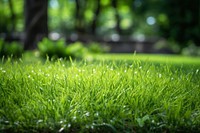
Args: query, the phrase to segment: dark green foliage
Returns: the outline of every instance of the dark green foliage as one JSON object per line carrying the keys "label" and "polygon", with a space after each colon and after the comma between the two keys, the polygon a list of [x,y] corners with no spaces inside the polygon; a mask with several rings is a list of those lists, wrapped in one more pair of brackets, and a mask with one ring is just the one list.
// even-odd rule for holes
{"label": "dark green foliage", "polygon": [[[116,28],[117,26],[120,32],[119,35],[126,36],[133,36],[137,38],[137,36],[143,35],[148,38],[150,36],[156,36],[163,37],[171,42],[174,42],[179,45],[181,49],[189,46],[191,40],[196,45],[200,46],[200,22],[200,0],[193,0],[192,2],[188,0],[128,0],[122,1],[118,0],[116,3],[117,6],[112,6],[112,0],[49,0],[48,9],[48,26],[50,32],[59,32],[68,37],[73,33],[80,34],[86,34],[95,35],[100,38],[105,36],[109,36],[116,33]],[[9,35],[9,36],[19,32],[23,32],[24,25],[23,21],[24,17],[23,11],[25,6],[23,6],[24,0],[12,1],[13,8],[9,5],[9,0],[1,0],[0,9],[0,32],[3,37]],[[147,22],[147,17],[151,17],[155,19],[155,24],[149,25]],[[91,49],[97,51],[97,48]],[[59,55],[63,56],[61,51]],[[12,14],[12,8],[14,9]],[[180,54],[180,51],[176,52]]]}
{"label": "dark green foliage", "polygon": [[57,58],[66,56],[66,48],[64,40],[60,40],[56,42],[52,41],[47,38],[45,38],[40,42],[38,43],[38,47],[40,54],[42,57],[46,57],[48,55],[50,57],[57,57]]}
{"label": "dark green foliage", "polygon": [[182,50],[182,54],[188,56],[200,56],[200,47],[196,46],[195,45],[193,42],[189,42],[189,46],[187,47]]}
{"label": "dark green foliage", "polygon": [[0,19],[0,26],[1,32],[8,32],[9,28],[8,30],[9,19],[8,16],[3,15],[5,14],[0,14],[0,17],[4,19]]}
{"label": "dark green foliage", "polygon": [[109,49],[109,48],[101,46],[100,44],[96,43],[93,43],[89,44],[88,48],[90,52],[95,53],[104,53],[110,50]]}
{"label": "dark green foliage", "polygon": [[69,56],[75,58],[82,58],[87,52],[88,54],[88,51],[86,47],[85,48],[81,42],[76,42],[74,43],[73,43],[67,46],[66,51],[67,56]]}
{"label": "dark green foliage", "polygon": [[200,4],[199,0],[195,0],[191,2],[192,1],[186,0],[175,0],[177,1],[171,0],[165,0],[161,5],[162,8],[161,11],[162,12],[166,15],[167,19],[167,26],[166,24],[164,25],[159,23],[160,27],[160,31],[161,35],[162,35],[169,39],[175,40],[180,43],[182,48],[191,44],[189,42],[192,40],[195,44],[199,46],[200,44],[199,36],[200,32],[199,16],[200,10]]}
{"label": "dark green foliage", "polygon": [[2,56],[8,57],[10,56],[15,57],[19,57],[21,56],[23,52],[23,48],[22,44],[21,44],[18,42],[13,42],[9,43],[5,42],[2,40],[0,40],[0,57],[4,57]]}
{"label": "dark green foliage", "polygon": [[103,50],[100,45],[96,44],[95,43],[90,45],[89,48],[88,48],[81,43],[82,42],[77,42],[66,45],[64,40],[53,41],[46,38],[44,38],[40,43],[39,41],[38,47],[40,54],[42,57],[46,57],[47,56],[51,58],[62,58],[60,57],[66,58],[70,57],[75,58],[79,58],[79,59],[83,57],[87,54],[92,53],[99,53],[103,52]]}
{"label": "dark green foliage", "polygon": [[18,32],[22,30],[23,26],[23,15],[24,17],[23,10],[23,4],[24,0],[16,0],[18,1],[12,0],[0,0],[0,33],[4,33],[9,34],[13,32]]}

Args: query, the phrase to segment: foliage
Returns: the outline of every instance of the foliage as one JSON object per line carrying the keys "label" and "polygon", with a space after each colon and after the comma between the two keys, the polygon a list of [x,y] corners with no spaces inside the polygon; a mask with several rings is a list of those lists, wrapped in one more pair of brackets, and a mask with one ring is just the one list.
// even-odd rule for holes
{"label": "foliage", "polygon": [[[159,36],[168,39],[177,43],[183,48],[189,45],[190,40],[194,41],[195,45],[199,45],[199,29],[200,29],[198,20],[199,16],[199,0],[194,0],[194,2],[190,2],[189,0],[176,0],[178,1],[170,0],[133,0],[135,1],[130,0],[122,1],[118,0],[117,3],[118,3],[117,10],[119,14],[120,20],[120,27],[122,30],[122,35],[132,35],[137,36],[141,35],[148,36]],[[107,35],[115,33],[116,21],[115,14],[115,10],[113,9],[112,2],[108,0],[104,1],[101,1],[101,7],[100,15],[96,18],[95,17],[95,9],[98,2],[91,0],[87,3],[83,0],[81,2],[81,10],[84,15],[82,18],[80,18],[83,23],[82,27],[84,28],[86,32],[91,30],[91,23],[94,19],[97,19],[97,29],[97,34],[103,35]],[[63,25],[65,28],[65,32],[76,30],[74,27],[72,30],[72,27],[76,26],[71,23],[76,21],[73,15],[70,11],[76,12],[75,3],[74,1],[64,1],[60,0],[62,1],[58,1],[58,6],[54,8],[50,8],[51,12],[57,12],[57,14],[63,13],[64,9],[67,14],[61,16],[66,18],[62,21],[66,21],[64,25],[58,24],[54,24],[55,21],[50,21],[50,25],[56,25],[61,26],[60,29],[63,29]],[[68,7],[70,8],[61,6],[67,3],[71,6]],[[58,15],[54,15],[49,18],[62,17]],[[62,11],[61,12],[60,7],[62,7]]]}
{"label": "foliage", "polygon": [[90,43],[88,47],[88,50],[92,53],[104,53],[109,51],[109,47],[103,46],[102,45],[104,44],[101,44],[93,42],[94,43]]}
{"label": "foliage", "polygon": [[187,47],[182,50],[182,54],[188,56],[200,56],[200,46],[196,46],[194,43],[193,45],[191,41],[191,44]]}
{"label": "foliage", "polygon": [[166,19],[164,19],[164,15],[163,18],[163,20],[167,20],[165,21],[166,23],[167,24],[162,24],[160,23],[159,22],[161,35],[165,35],[163,36],[169,39],[172,39],[178,42],[182,48],[188,46],[190,40],[191,41],[192,40],[195,44],[195,45],[199,46],[200,44],[200,40],[199,35],[200,33],[199,28],[200,30],[199,19],[199,12],[200,10],[199,5],[199,1],[197,0],[193,0],[195,1],[191,2],[188,0],[175,0],[177,1],[171,0],[166,0],[161,4],[162,10],[160,11],[166,15]]}
{"label": "foliage", "polygon": [[153,48],[157,51],[161,52],[162,53],[170,53],[168,54],[173,53],[180,53],[180,47],[176,42],[163,39],[158,40],[154,45]]}
{"label": "foliage", "polygon": [[108,60],[92,62],[86,61],[80,62],[68,61],[60,59],[54,62],[48,60],[44,63],[38,62],[30,63],[26,64],[23,60],[11,62],[10,59],[1,63],[0,68],[0,130],[2,132],[92,132],[199,132],[200,118],[199,108],[200,102],[199,97],[200,93],[199,89],[199,85],[200,76],[199,69],[193,68],[191,63],[189,69],[185,69],[186,65],[163,64],[143,63],[138,60],[132,55],[129,61],[124,61],[117,57],[116,60],[108,61]]}
{"label": "foliage", "polygon": [[3,56],[7,57],[11,56],[15,57],[19,57],[22,56],[23,51],[23,47],[21,43],[17,42],[10,42],[12,43],[4,42],[4,41],[0,39],[0,57],[4,57]]}
{"label": "foliage", "polygon": [[[127,35],[137,37],[142,35],[145,36],[156,36],[163,37],[178,44],[182,48],[189,46],[191,41],[198,46],[200,45],[199,34],[200,25],[199,24],[199,0],[195,0],[191,2],[187,0],[129,0],[123,1],[117,0],[117,6],[115,10],[113,6],[111,0],[101,0],[100,5],[100,11],[99,15],[95,14],[97,7],[97,0],[79,0],[80,9],[81,17],[76,17],[76,0],[49,0],[48,17],[48,26],[51,31],[62,33],[68,35],[74,33],[79,33],[76,28],[76,24],[78,27],[84,29],[81,31],[87,34],[91,34],[92,24],[96,19],[96,34],[99,35],[105,36],[116,33],[117,20],[116,19],[116,13],[118,13],[119,19],[119,27],[121,31],[120,35]],[[8,0],[0,0],[0,19],[0,27],[1,33],[8,33],[12,32],[12,28],[16,24],[15,31],[19,32],[23,32],[23,6],[24,0],[18,0],[16,1],[12,0],[13,7],[15,18],[14,23],[12,20],[12,15]]]}
{"label": "foliage", "polygon": [[[0,22],[0,33],[10,33],[13,31],[11,30],[15,30],[15,32],[19,32],[23,30],[23,0],[16,0],[18,1],[13,0],[9,1],[13,4],[12,5],[14,16],[14,23],[12,19],[11,20],[12,16],[12,15],[8,0],[0,0],[0,19],[1,17]],[[15,29],[12,29],[13,25],[15,25]]]}
{"label": "foliage", "polygon": [[68,56],[74,57],[77,58],[83,58],[85,55],[86,53],[87,55],[88,51],[86,47],[84,46],[83,45],[81,42],[77,42],[73,43],[67,46],[66,52]]}
{"label": "foliage", "polygon": [[82,58],[86,55],[92,53],[98,53],[103,52],[103,48],[101,48],[100,44],[94,43],[89,45],[89,47],[84,46],[81,42],[76,42],[66,45],[65,41],[61,39],[56,41],[53,41],[47,38],[44,38],[40,43],[39,41],[38,47],[40,54],[42,57],[46,57],[47,56],[51,58],[59,58],[61,57],[66,58],[70,57],[75,58]]}
{"label": "foliage", "polygon": [[52,57],[56,58],[63,57],[67,55],[66,53],[66,49],[65,42],[64,40],[60,40],[56,42],[54,41],[49,40],[48,38],[44,38],[43,40],[38,43],[38,48],[41,56],[44,57],[49,56],[50,58]]}

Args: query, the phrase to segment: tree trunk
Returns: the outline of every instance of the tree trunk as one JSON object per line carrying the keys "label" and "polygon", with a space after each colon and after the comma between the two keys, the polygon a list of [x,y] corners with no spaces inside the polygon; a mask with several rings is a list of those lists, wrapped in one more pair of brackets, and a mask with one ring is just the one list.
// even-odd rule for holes
{"label": "tree trunk", "polygon": [[84,12],[83,8],[85,3],[84,2],[86,1],[80,0],[75,0],[76,4],[75,19],[75,29],[78,33],[79,34],[84,33],[85,32],[84,25]]}
{"label": "tree trunk", "polygon": [[115,10],[115,14],[116,24],[116,32],[120,35],[122,31],[121,27],[120,26],[121,19],[118,11],[118,3],[117,2],[119,1],[115,0],[112,0],[112,5]]}
{"label": "tree trunk", "polygon": [[101,7],[100,0],[97,0],[97,7],[96,8],[94,17],[92,22],[91,29],[92,34],[95,35],[96,33],[97,23],[98,19],[101,9]]}
{"label": "tree trunk", "polygon": [[47,14],[48,0],[24,0],[24,4],[25,20],[25,32],[24,45],[24,49],[27,50],[31,50],[36,48],[37,46],[37,42],[41,40],[42,38],[47,36],[48,34]]}
{"label": "tree trunk", "polygon": [[15,32],[16,24],[16,16],[14,12],[13,3],[13,1],[12,0],[8,0],[9,4],[9,6],[11,14],[12,27],[11,30],[11,35]]}

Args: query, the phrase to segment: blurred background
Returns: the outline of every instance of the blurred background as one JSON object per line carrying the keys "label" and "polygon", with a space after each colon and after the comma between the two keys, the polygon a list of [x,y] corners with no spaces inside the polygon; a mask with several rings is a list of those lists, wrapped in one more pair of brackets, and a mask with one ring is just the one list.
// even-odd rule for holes
{"label": "blurred background", "polygon": [[81,42],[85,45],[94,42],[104,46],[109,47],[109,52],[118,53],[132,53],[135,51],[138,53],[155,53],[178,54],[200,56],[200,0],[119,0],[0,0],[0,39],[8,45],[13,42],[20,44],[24,50],[32,50],[37,48],[37,43],[46,37],[54,41],[62,39],[67,43]]}

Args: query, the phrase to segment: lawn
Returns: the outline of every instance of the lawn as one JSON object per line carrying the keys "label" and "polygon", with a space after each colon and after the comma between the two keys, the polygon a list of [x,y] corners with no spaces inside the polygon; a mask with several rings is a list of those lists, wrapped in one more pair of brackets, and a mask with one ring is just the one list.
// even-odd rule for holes
{"label": "lawn", "polygon": [[84,59],[80,61],[60,59],[53,61],[45,60],[47,61],[35,60],[32,62],[25,59],[13,60],[9,59],[0,61],[0,132],[94,132],[200,132],[200,74],[199,70],[200,66],[200,62],[199,58],[167,55],[144,55],[122,54],[106,54],[102,55],[88,56]]}
{"label": "lawn", "polygon": [[97,54],[96,56],[95,54],[95,59],[102,60],[122,60],[129,61],[138,60],[143,62],[158,63],[158,64],[162,63],[173,64],[184,65],[200,65],[200,57],[196,57],[186,56],[177,55],[155,54]]}

